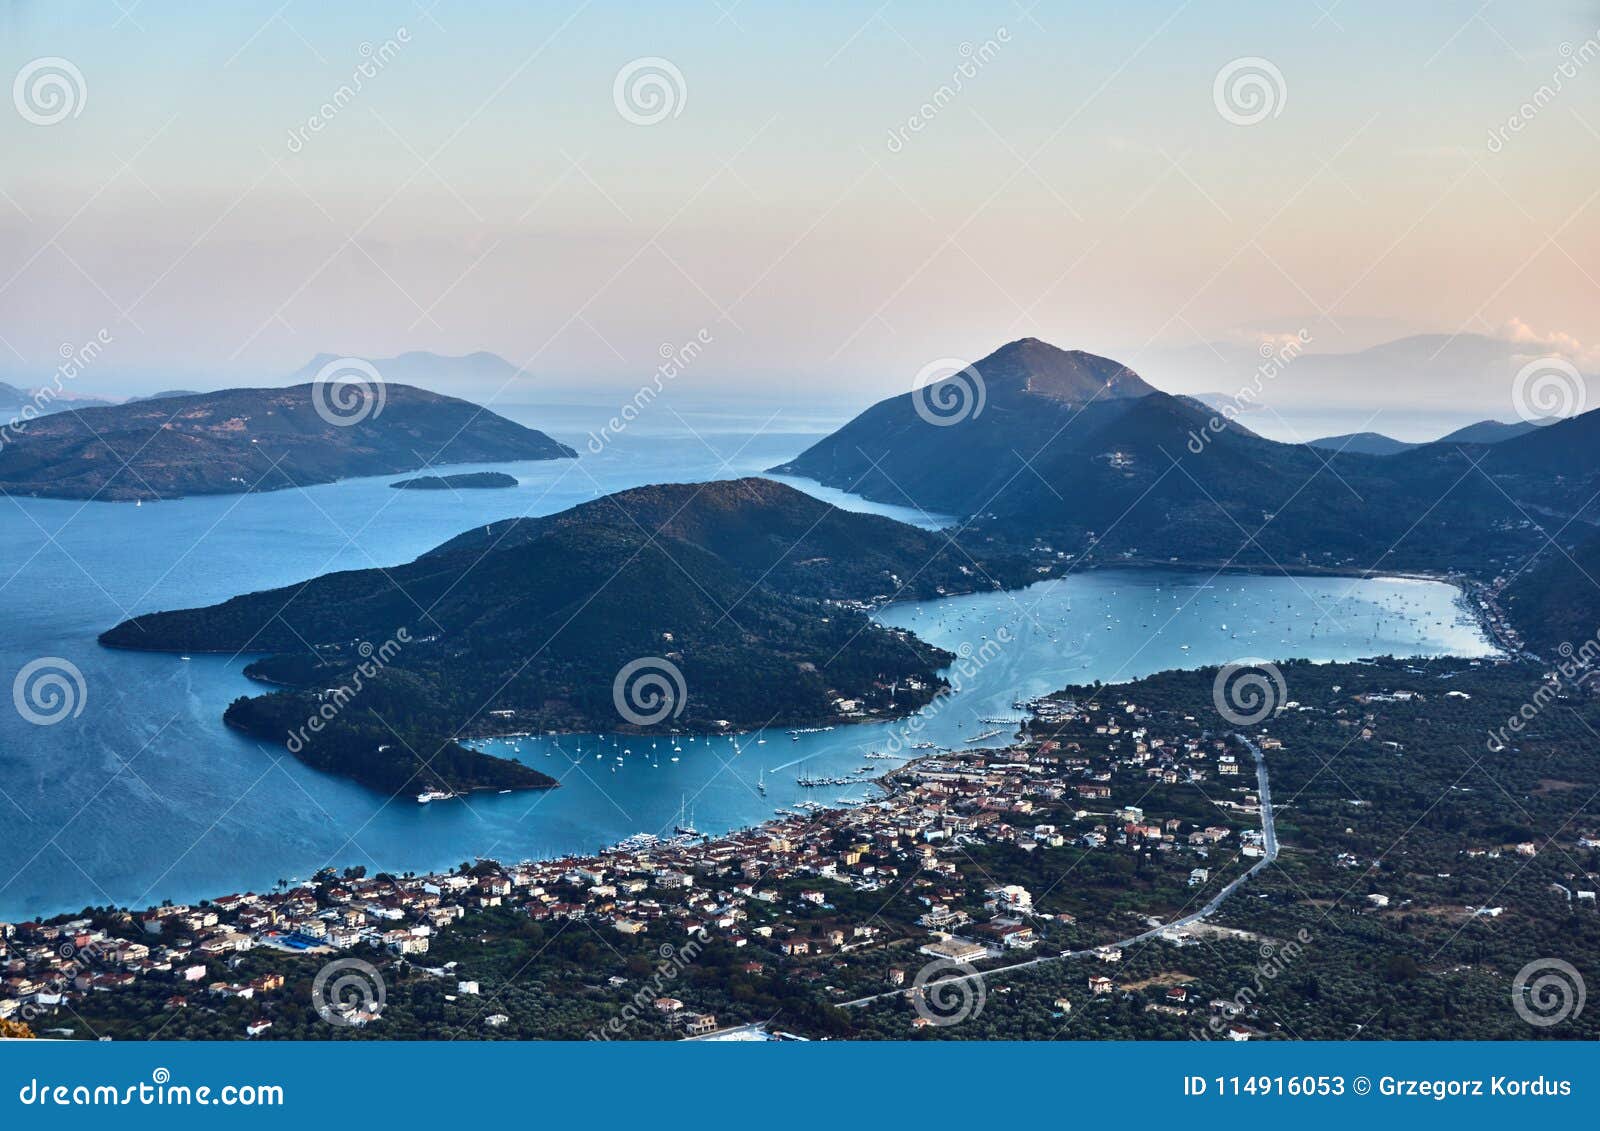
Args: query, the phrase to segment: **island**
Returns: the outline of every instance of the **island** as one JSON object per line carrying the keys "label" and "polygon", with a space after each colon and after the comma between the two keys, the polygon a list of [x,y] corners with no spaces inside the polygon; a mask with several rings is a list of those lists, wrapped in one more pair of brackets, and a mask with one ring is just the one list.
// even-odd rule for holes
{"label": "island", "polygon": [[744,728],[823,725],[905,715],[925,705],[945,685],[938,672],[955,657],[869,615],[881,602],[1020,585],[1040,575],[1029,560],[872,515],[847,512],[773,480],[748,479],[636,488],[545,517],[517,519],[474,529],[400,567],[337,573],[204,608],[141,615],[101,634],[106,646],[176,652],[265,652],[245,672],[278,690],[231,704],[228,724],[280,744],[308,763],[393,794],[541,784],[462,743],[484,736],[546,732],[727,733]]}
{"label": "island", "polygon": [[61,412],[13,425],[0,449],[0,494],[54,498],[141,501],[196,495],[264,492],[329,483],[346,477],[388,475],[441,465],[577,458],[574,449],[470,402],[407,385],[333,386],[312,383],[283,388],[251,388],[141,400],[121,405]]}
{"label": "island", "polygon": [[518,481],[513,476],[499,472],[479,472],[437,476],[422,476],[393,482],[389,486],[394,489],[405,490],[425,490],[497,489],[515,487]]}

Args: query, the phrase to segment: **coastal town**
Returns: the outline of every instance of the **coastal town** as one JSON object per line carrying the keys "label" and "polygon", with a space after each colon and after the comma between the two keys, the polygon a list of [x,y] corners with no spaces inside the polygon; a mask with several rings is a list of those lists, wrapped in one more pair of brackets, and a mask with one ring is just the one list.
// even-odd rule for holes
{"label": "coastal town", "polygon": [[[995,851],[1045,857],[1067,850],[1139,858],[1164,876],[1176,910],[1190,896],[1214,892],[1264,850],[1255,775],[1244,747],[1225,734],[1156,735],[1133,701],[1091,705],[1055,699],[1039,701],[1030,730],[1010,748],[938,751],[907,761],[879,779],[883,799],[855,808],[818,808],[719,837],[639,835],[597,855],[506,865],[484,860],[462,870],[403,877],[327,872],[281,891],[224,895],[195,906],[166,905],[131,914],[0,925],[0,1018],[24,1020],[38,1030],[70,1028],[83,1002],[141,985],[162,987],[167,1012],[243,1002],[241,1036],[261,1037],[272,1029],[273,1002],[305,960],[352,955],[429,970],[431,947],[443,934],[470,929],[474,914],[502,908],[546,925],[580,921],[613,936],[684,937],[736,947],[751,967],[781,965],[808,982],[849,970],[836,993],[906,987],[929,961],[976,968],[1020,955],[1071,950],[1116,932],[1072,912],[1069,892],[1036,890],[989,872],[979,859]],[[1216,803],[1192,818],[1112,800],[1119,784],[1204,787]],[[721,1019],[663,994],[651,1002],[684,1037],[717,1032]],[[847,892],[881,905],[898,895],[915,911],[851,917],[836,910]],[[381,1025],[381,1012],[357,1010],[336,1019],[353,1026]],[[263,971],[247,979],[237,974],[247,956]],[[478,995],[482,988],[463,974],[459,982]],[[500,1014],[490,1009],[481,1021],[492,1028]]]}
{"label": "coastal town", "polygon": [[[1569,844],[1511,838],[1493,804],[1402,867],[1383,857],[1390,830],[1411,822],[1382,784],[1360,799],[1343,783],[1394,770],[1460,775],[1411,741],[1415,727],[1475,726],[1486,688],[1520,688],[1520,669],[1476,661],[1432,668],[1392,662],[1295,667],[1288,677],[1303,698],[1283,698],[1249,726],[1235,726],[1195,698],[1211,689],[1207,673],[1175,673],[1119,687],[1070,689],[1023,705],[1029,713],[1005,747],[920,750],[876,760],[878,798],[853,808],[814,807],[722,836],[639,834],[594,855],[508,864],[486,859],[425,876],[326,870],[301,883],[135,912],[90,909],[78,916],[0,926],[0,1019],[36,1034],[78,1038],[174,1035],[203,1020],[206,1035],[263,1040],[312,1034],[375,1038],[476,1036],[636,1039],[948,1035],[967,1014],[939,1009],[957,991],[1003,1002],[1015,987],[1060,1027],[1101,1010],[1139,1033],[1244,1040],[1298,1035],[1298,1026],[1237,995],[1232,980],[1261,982],[1259,954],[1297,955],[1315,933],[1325,962],[1361,963],[1363,951],[1434,925],[1446,939],[1531,915],[1559,887],[1581,930],[1595,930],[1595,869],[1567,865],[1600,846],[1588,822],[1573,827]],[[1274,816],[1296,824],[1295,876],[1279,868]],[[325,993],[329,972],[363,971],[361,993]],[[1318,742],[1358,751],[1329,775]],[[1493,980],[1493,969],[1455,965],[1456,976]],[[1526,868],[1554,881],[1507,884]],[[1528,803],[1559,804],[1559,791]]]}

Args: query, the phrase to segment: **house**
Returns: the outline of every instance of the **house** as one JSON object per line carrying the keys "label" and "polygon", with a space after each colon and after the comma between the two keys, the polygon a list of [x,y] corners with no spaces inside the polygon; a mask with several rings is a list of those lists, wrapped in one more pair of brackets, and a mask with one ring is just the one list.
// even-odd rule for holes
{"label": "house", "polygon": [[988,952],[986,947],[976,942],[951,936],[928,943],[919,948],[919,953],[935,958],[961,964],[969,963],[985,957]]}
{"label": "house", "polygon": [[1111,979],[1101,976],[1093,976],[1088,979],[1088,987],[1093,995],[1108,995],[1114,992],[1115,986]]}

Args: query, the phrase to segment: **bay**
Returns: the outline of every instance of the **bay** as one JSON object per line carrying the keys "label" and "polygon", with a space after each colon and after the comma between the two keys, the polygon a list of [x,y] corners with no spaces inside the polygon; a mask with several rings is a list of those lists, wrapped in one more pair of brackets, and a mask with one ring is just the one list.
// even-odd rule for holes
{"label": "bay", "polygon": [[[0,499],[0,673],[7,682],[34,660],[65,659],[83,673],[82,710],[48,726],[0,708],[0,921],[54,914],[93,905],[188,901],[304,877],[326,864],[402,872],[449,866],[483,855],[512,860],[592,851],[638,831],[668,836],[682,819],[711,834],[755,823],[802,802],[867,798],[867,783],[806,789],[800,775],[864,778],[895,763],[863,756],[925,742],[957,746],[1017,715],[1012,703],[1070,683],[1131,678],[1157,670],[1227,662],[1245,656],[1334,660],[1377,654],[1485,656],[1493,651],[1447,585],[1428,581],[1214,575],[1186,571],[1096,570],[1024,589],[887,607],[879,618],[966,656],[961,692],[907,720],[791,736],[783,731],[677,742],[591,734],[481,743],[558,777],[558,790],[472,797],[424,805],[385,797],[303,766],[283,749],[236,734],[220,723],[229,700],[263,690],[241,674],[250,657],[174,656],[103,650],[94,639],[105,628],[136,613],[204,604],[338,570],[396,565],[472,526],[519,514],[547,514],[628,486],[745,476],[790,458],[825,433],[833,421],[747,408],[659,407],[614,435],[601,432],[606,406],[496,406],[578,448],[580,460],[485,466],[517,477],[514,490],[394,492],[389,476],[260,495],[207,497],[146,504]],[[872,503],[798,479],[787,481],[837,504],[936,528],[948,517]]]}

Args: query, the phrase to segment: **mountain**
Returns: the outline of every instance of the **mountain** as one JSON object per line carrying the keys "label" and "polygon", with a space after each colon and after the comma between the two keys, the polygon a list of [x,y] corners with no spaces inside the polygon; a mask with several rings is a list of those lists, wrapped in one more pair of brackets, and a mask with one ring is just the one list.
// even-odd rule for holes
{"label": "mountain", "polygon": [[1409,450],[1417,445],[1397,440],[1376,432],[1362,432],[1335,436],[1309,441],[1309,446],[1332,451],[1382,456],[1390,455]]}
{"label": "mountain", "polygon": [[[246,670],[287,689],[231,705],[227,720],[253,734],[280,741],[322,704],[327,689],[350,685],[363,658],[385,658],[322,733],[304,741],[306,760],[395,792],[415,787],[413,752],[452,749],[457,737],[529,731],[720,730],[809,724],[904,714],[933,697],[949,654],[869,620],[865,603],[886,595],[965,591],[1021,583],[1035,574],[1018,558],[973,559],[943,536],[876,516],[847,513],[772,480],[647,486],[598,499],[554,516],[482,527],[399,567],[335,573],[282,589],[245,595],[209,608],[149,614],[117,625],[100,637],[107,646],[157,650],[272,653]],[[637,660],[676,688],[669,711],[652,721],[614,683]],[[385,745],[390,761],[372,765],[377,745]],[[446,773],[443,789],[463,784]],[[372,648],[402,636],[402,646]]]}
{"label": "mountain", "polygon": [[1525,435],[1539,428],[1540,424],[1524,421],[1505,423],[1494,420],[1485,420],[1459,429],[1441,438],[1439,443],[1460,443],[1490,445]]}
{"label": "mountain", "polygon": [[[964,517],[968,528],[1023,544],[1045,541],[1062,552],[1239,565],[1362,568],[1486,568],[1521,559],[1537,540],[1504,487],[1476,471],[1460,445],[1430,445],[1384,457],[1349,451],[1329,455],[1308,446],[1268,441],[1194,399],[1159,392],[1116,362],[1027,340],[1008,344],[971,367],[938,390],[907,393],[878,403],[776,471],[810,478],[872,498]],[[1516,480],[1512,498],[1532,498],[1550,475],[1527,476],[1509,454],[1500,465]],[[1553,428],[1482,451],[1499,452],[1558,432]],[[928,405],[962,406],[938,419]]]}
{"label": "mountain", "polygon": [[133,403],[141,401],[196,396],[203,395],[193,390],[165,390],[141,396],[129,397],[125,403]]}
{"label": "mountain", "polygon": [[187,495],[267,491],[334,481],[345,477],[390,474],[443,464],[574,458],[576,452],[544,435],[465,401],[404,385],[380,387],[382,397],[359,398],[355,387],[300,385],[284,389],[238,389],[56,414],[33,421],[0,450],[0,493],[62,498],[155,499]]}
{"label": "mountain", "polygon": [[[1571,352],[1571,343],[1551,334],[1551,341],[1518,326],[1499,336],[1470,333],[1413,335],[1390,340],[1357,351],[1333,353],[1310,352],[1315,343],[1277,368],[1274,378],[1259,390],[1262,401],[1284,416],[1304,417],[1309,410],[1371,413],[1375,408],[1429,411],[1441,415],[1472,411],[1488,416],[1511,408],[1513,383],[1520,368],[1538,357],[1564,357],[1586,372],[1586,359]],[[1141,351],[1146,376],[1164,388],[1236,390],[1256,373],[1263,362],[1256,343],[1214,342],[1178,349]]]}
{"label": "mountain", "polygon": [[[1424,446],[1423,444],[1402,441],[1374,432],[1361,432],[1328,437],[1307,442],[1311,446],[1321,449],[1381,456],[1394,455]],[[1440,438],[1436,443],[1451,444],[1493,445],[1528,434],[1541,426],[1530,422],[1505,423],[1493,420],[1485,420],[1458,429]]]}
{"label": "mountain", "polygon": [[115,402],[100,398],[85,396],[67,396],[60,393],[24,388],[0,381],[0,421],[9,421],[15,424],[20,418],[24,424],[36,417],[74,410],[109,406]]}
{"label": "mountain", "polygon": [[1560,538],[1560,545],[1550,545],[1528,568],[1516,576],[1501,595],[1501,603],[1509,619],[1521,633],[1528,648],[1551,662],[1577,653],[1577,661],[1587,665],[1594,662],[1593,644],[1600,636],[1600,535],[1590,526],[1568,530]]}

